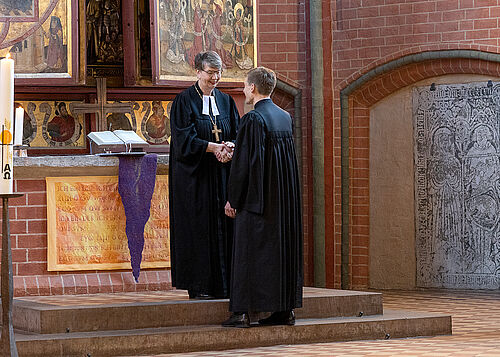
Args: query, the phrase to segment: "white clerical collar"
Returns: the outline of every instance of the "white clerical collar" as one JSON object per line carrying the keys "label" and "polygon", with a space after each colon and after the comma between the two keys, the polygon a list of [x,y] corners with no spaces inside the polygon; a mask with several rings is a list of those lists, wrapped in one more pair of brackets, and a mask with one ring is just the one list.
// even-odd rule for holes
{"label": "white clerical collar", "polygon": [[206,115],[210,115],[209,108],[209,102],[211,102],[212,112],[214,116],[220,115],[219,114],[218,108],[216,104],[215,97],[213,96],[209,96],[203,95],[203,107],[202,114]]}

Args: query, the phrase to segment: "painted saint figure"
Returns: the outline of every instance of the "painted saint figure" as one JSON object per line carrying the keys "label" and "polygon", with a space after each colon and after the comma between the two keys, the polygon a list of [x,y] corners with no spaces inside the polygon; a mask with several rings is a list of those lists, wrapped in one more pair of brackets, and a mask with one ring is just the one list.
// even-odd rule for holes
{"label": "painted saint figure", "polygon": [[185,33],[184,24],[184,19],[181,13],[181,7],[180,0],[173,0],[169,2],[171,11],[170,12],[170,17],[168,23],[168,31],[169,43],[167,53],[167,58],[170,62],[175,63],[179,63],[184,61],[185,49],[183,39]]}
{"label": "painted saint figure", "polygon": [[61,22],[60,18],[56,16],[51,16],[49,33],[44,35],[49,38],[49,42],[47,47],[46,58],[46,63],[49,70],[59,71],[63,68],[65,61],[66,56],[63,44],[63,34]]}
{"label": "painted saint figure", "polygon": [[231,55],[234,51],[233,57],[239,68],[244,69],[250,69],[253,67],[253,63],[252,59],[248,56],[247,51],[245,46],[247,42],[247,38],[245,38],[245,32],[244,23],[245,19],[244,12],[244,8],[241,3],[237,3],[234,8],[234,18],[235,18],[233,26],[233,40],[234,42],[231,49]]}
{"label": "painted saint figure", "polygon": [[203,14],[201,8],[201,0],[195,0],[191,3],[194,5],[194,16],[193,20],[194,38],[192,47],[186,52],[186,60],[194,69],[195,65],[195,58],[197,54],[205,50],[206,48],[205,27],[203,21]]}
{"label": "painted saint figure", "polygon": [[76,123],[75,118],[68,113],[65,102],[60,102],[57,107],[56,116],[49,121],[47,125],[47,131],[51,139],[56,142],[64,142],[72,138],[75,133],[76,127]]}
{"label": "painted saint figure", "polygon": [[157,139],[161,139],[163,138],[165,142],[170,136],[170,124],[166,115],[164,115],[165,112],[161,101],[153,101],[152,105],[153,107],[153,113],[148,119],[146,123],[146,130],[148,134],[151,138]]}

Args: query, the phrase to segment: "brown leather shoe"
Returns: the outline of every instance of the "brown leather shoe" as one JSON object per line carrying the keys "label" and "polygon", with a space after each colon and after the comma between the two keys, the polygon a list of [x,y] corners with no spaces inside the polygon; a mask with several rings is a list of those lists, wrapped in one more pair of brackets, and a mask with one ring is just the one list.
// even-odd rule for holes
{"label": "brown leather shoe", "polygon": [[284,311],[276,312],[272,313],[269,317],[260,320],[257,322],[261,325],[267,326],[276,325],[288,325],[290,326],[295,325],[295,315],[293,310],[289,310],[291,311]]}
{"label": "brown leather shoe", "polygon": [[228,320],[224,321],[222,324],[223,327],[230,327],[245,328],[249,328],[250,326],[250,322],[249,317],[247,313],[243,313],[237,314],[239,313],[233,313]]}

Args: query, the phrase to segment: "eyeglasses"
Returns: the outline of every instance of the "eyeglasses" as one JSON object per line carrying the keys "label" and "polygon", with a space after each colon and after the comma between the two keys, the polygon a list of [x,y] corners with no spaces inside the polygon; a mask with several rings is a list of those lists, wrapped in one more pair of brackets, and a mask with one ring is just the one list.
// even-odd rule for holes
{"label": "eyeglasses", "polygon": [[217,75],[219,77],[221,77],[222,72],[221,70],[217,71],[211,71],[201,70],[206,73],[211,77],[214,77],[212,76]]}

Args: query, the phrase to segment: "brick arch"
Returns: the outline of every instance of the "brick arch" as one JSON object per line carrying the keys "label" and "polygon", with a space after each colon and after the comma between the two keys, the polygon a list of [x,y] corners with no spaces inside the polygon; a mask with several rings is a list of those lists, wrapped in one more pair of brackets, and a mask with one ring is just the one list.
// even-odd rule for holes
{"label": "brick arch", "polygon": [[336,260],[335,264],[341,271],[351,288],[369,288],[369,233],[370,229],[369,212],[369,133],[370,107],[377,102],[402,88],[428,78],[451,74],[476,74],[500,77],[500,55],[475,51],[443,51],[445,52],[424,53],[392,61],[374,69],[360,77],[340,92],[342,129],[341,134],[341,156],[342,160],[341,173],[341,185],[336,187],[337,192],[341,192],[341,200],[349,205],[342,204],[341,213],[342,225],[340,243],[342,254],[340,263]]}
{"label": "brick arch", "polygon": [[383,68],[385,64],[396,61],[401,61],[411,59],[411,57],[417,57],[424,54],[437,53],[441,54],[462,51],[461,58],[468,58],[470,53],[483,54],[485,58],[489,55],[494,55],[498,53],[498,47],[489,45],[454,43],[434,43],[426,45],[419,45],[405,48],[399,51],[391,53],[372,62],[354,72],[348,77],[336,84],[335,88],[340,90],[346,87],[367,73],[375,69]]}

